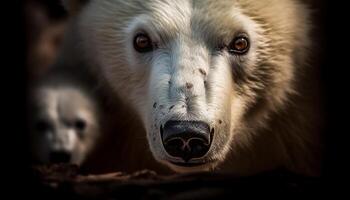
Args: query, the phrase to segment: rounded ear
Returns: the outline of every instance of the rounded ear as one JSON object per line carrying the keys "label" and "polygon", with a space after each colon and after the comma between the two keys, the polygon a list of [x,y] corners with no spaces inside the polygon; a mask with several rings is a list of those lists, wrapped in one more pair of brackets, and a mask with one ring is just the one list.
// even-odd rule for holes
{"label": "rounded ear", "polygon": [[84,4],[88,2],[88,0],[61,0],[63,5],[70,14],[74,14],[78,12]]}

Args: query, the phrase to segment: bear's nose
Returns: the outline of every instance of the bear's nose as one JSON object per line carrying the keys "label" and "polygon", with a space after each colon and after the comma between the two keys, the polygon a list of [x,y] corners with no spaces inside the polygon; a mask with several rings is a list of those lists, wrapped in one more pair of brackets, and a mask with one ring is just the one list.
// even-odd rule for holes
{"label": "bear's nose", "polygon": [[162,141],[165,149],[168,154],[174,157],[180,157],[186,162],[193,158],[198,158],[202,157],[209,151],[212,139],[212,135],[208,124],[204,122],[198,121],[169,121],[165,123],[164,127],[165,128],[161,127],[161,131]]}
{"label": "bear's nose", "polygon": [[67,151],[52,151],[49,156],[50,163],[69,163],[71,160],[71,153],[70,153]]}

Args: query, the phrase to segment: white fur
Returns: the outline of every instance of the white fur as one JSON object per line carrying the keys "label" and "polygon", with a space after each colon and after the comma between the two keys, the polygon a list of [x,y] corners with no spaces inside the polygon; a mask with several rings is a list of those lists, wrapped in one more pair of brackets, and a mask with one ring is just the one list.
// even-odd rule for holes
{"label": "white fur", "polygon": [[[70,153],[72,157],[71,163],[80,164],[83,162],[88,155],[95,144],[99,133],[98,126],[98,115],[95,103],[91,98],[83,93],[80,89],[72,87],[52,87],[44,86],[36,89],[33,98],[33,119],[31,119],[31,139],[32,153],[35,160],[44,163],[49,163],[49,154],[52,152],[62,151]],[[83,121],[87,124],[84,130],[77,130],[74,124],[78,119]],[[49,127],[43,130],[38,130],[37,123],[46,123]]]}
{"label": "white fur", "polygon": [[[147,134],[149,145],[155,159],[180,172],[187,171],[210,170],[222,162],[236,173],[249,174],[281,166],[305,173],[310,173],[310,162],[315,162],[316,158],[300,155],[300,152],[318,152],[313,148],[317,145],[318,137],[314,135],[316,128],[303,120],[304,114],[311,105],[297,97],[296,88],[306,62],[307,49],[310,45],[308,33],[308,11],[303,5],[291,0],[269,0],[265,1],[255,0],[182,0],[178,1],[142,0],[123,1],[119,0],[95,1],[91,0],[74,19],[61,58],[72,61],[72,45],[81,47],[78,50],[79,59],[96,71],[103,85],[107,85],[112,88],[112,93],[122,99],[141,119]],[[196,168],[181,168],[174,166],[169,162],[177,159],[170,156],[165,152],[160,137],[159,128],[169,119],[182,120],[200,120],[206,122],[215,130],[214,139],[210,151],[201,159],[209,163]],[[222,44],[227,45],[238,32],[245,32],[249,37],[251,45],[248,54],[238,56],[229,54],[225,49],[217,50],[216,47]],[[154,51],[146,53],[136,52],[133,47],[133,38],[140,31],[146,32],[157,46]],[[240,66],[244,72],[242,76],[235,74]],[[288,120],[284,120],[285,113],[293,113],[288,116]],[[307,142],[314,140],[313,144]]]}

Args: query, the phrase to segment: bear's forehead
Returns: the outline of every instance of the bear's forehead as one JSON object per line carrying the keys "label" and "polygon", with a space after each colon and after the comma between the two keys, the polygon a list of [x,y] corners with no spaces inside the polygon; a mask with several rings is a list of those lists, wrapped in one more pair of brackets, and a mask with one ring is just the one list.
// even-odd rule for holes
{"label": "bear's forehead", "polygon": [[[254,21],[251,17],[250,6],[252,2],[259,2],[255,0],[247,0],[243,3],[238,0],[143,0],[135,0],[131,1],[117,0],[105,0],[103,1],[92,1],[79,19],[81,19],[80,24],[84,32],[88,32],[86,39],[91,42],[90,36],[98,36],[95,38],[114,37],[119,37],[113,41],[122,41],[124,36],[122,33],[129,35],[137,31],[142,30],[148,32],[154,32],[166,41],[168,41],[180,35],[211,42],[215,38],[219,41],[225,41],[231,39],[236,32],[247,32],[247,30],[255,31],[249,28]],[[272,0],[265,0],[266,3]],[[108,43],[111,41],[106,39]],[[141,24],[139,26],[134,24]]]}
{"label": "bear's forehead", "polygon": [[[247,17],[242,14],[241,10],[235,1],[192,0],[194,1],[187,0],[179,1],[168,0],[166,1],[149,0],[143,2],[143,6],[139,6],[145,10],[141,10],[137,13],[143,13],[134,17],[140,18],[140,21],[146,21],[146,26],[150,26],[157,32],[164,37],[169,36],[169,37],[180,34],[189,36],[193,38],[199,38],[206,39],[208,36],[210,42],[214,38],[220,37],[223,38],[231,38],[234,33],[245,29],[245,25],[241,19]],[[129,7],[124,8],[129,10]]]}
{"label": "bear's forehead", "polygon": [[237,4],[232,1],[195,0],[191,1],[190,0],[176,1],[169,0],[163,1],[150,0],[145,2],[147,8],[145,13],[153,18],[154,21],[158,21],[158,26],[163,24],[167,25],[172,24],[176,25],[178,29],[184,28],[187,26],[194,28],[193,26],[204,26],[210,23],[214,23],[218,25],[229,21],[231,24],[233,19],[234,21],[235,16],[242,14],[241,13]]}
{"label": "bear's forehead", "polygon": [[40,89],[38,93],[36,98],[37,102],[37,115],[42,117],[46,117],[56,119],[64,118],[65,119],[74,119],[78,117],[86,118],[91,116],[91,113],[95,110],[93,103],[89,101],[87,96],[85,96],[81,93],[75,89],[49,88],[44,88]]}

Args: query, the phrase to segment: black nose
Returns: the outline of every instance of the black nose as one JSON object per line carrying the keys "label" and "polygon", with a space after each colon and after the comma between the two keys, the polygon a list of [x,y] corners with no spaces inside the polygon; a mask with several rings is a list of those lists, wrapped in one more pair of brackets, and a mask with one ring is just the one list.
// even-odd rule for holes
{"label": "black nose", "polygon": [[71,160],[71,154],[69,152],[65,151],[54,151],[50,153],[49,157],[50,163],[69,163]]}
{"label": "black nose", "polygon": [[199,158],[205,155],[209,150],[211,143],[213,135],[213,131],[210,131],[209,125],[207,123],[199,121],[169,121],[165,123],[164,128],[161,128],[161,132],[162,140],[164,147],[168,154],[174,157],[180,157],[186,162],[193,158]]}

